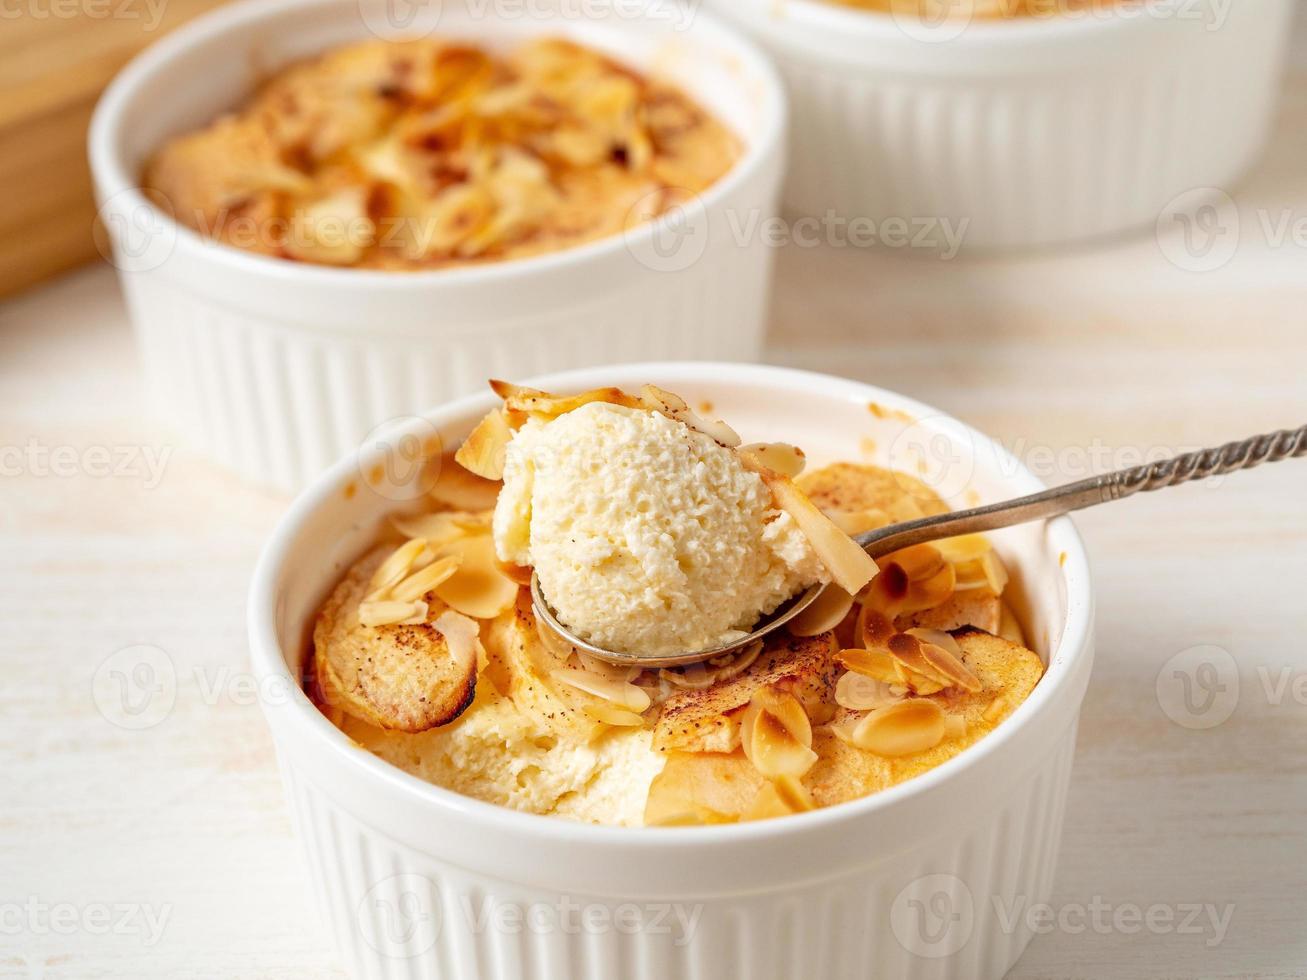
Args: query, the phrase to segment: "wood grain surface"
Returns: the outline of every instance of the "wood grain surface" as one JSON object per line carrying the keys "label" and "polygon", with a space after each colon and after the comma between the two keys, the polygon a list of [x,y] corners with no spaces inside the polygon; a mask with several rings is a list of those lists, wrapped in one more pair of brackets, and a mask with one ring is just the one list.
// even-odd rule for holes
{"label": "wood grain surface", "polygon": [[[273,754],[246,673],[243,598],[255,555],[286,501],[250,490],[175,444],[166,427],[144,417],[129,327],[110,269],[91,268],[0,307],[0,965],[0,978],[227,977],[318,980],[344,976],[314,912],[283,802]],[[1077,518],[1094,557],[1098,595],[1098,659],[1084,714],[1051,917],[1012,974],[1013,978],[1307,978],[1307,460],[1133,499]],[[1282,214],[1307,221],[1307,83],[1295,74],[1269,157],[1232,197],[1240,220],[1230,261],[1206,274],[1178,269],[1154,234],[1039,258],[933,259],[888,252],[794,247],[782,250],[768,361],[847,375],[905,391],[994,433],[1052,483],[1104,466],[1307,422],[1307,244],[1267,234]],[[121,649],[156,646],[176,676],[176,704],[153,726],[139,731],[107,722],[95,694]],[[1239,696],[1201,717],[1176,712],[1176,655],[1207,644],[1228,652],[1232,667],[1218,679]]]}

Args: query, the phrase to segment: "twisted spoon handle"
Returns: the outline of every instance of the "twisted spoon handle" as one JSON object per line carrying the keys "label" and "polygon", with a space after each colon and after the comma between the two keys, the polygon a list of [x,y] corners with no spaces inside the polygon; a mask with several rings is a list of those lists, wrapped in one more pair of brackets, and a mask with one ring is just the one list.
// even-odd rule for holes
{"label": "twisted spoon handle", "polygon": [[1252,467],[1265,463],[1307,455],[1307,424],[1295,430],[1283,430],[1093,477],[1009,501],[898,524],[860,534],[855,540],[875,558],[910,546],[957,535],[987,531],[1059,515],[1128,496]]}

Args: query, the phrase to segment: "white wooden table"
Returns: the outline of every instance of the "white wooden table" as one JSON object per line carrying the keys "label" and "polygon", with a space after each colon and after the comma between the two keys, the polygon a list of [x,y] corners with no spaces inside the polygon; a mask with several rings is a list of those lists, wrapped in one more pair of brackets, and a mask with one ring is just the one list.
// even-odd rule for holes
{"label": "white wooden table", "polygon": [[[126,316],[110,271],[95,267],[0,307],[0,841],[0,978],[197,977],[327,978],[343,976],[312,909],[264,726],[246,675],[243,596],[256,553],[286,501],[251,490],[176,445],[160,424],[144,419]],[[1307,977],[1307,462],[1295,462],[1088,512],[1079,520],[1095,558],[1099,603],[1099,658],[1085,710],[1049,932],[1036,938],[1013,978]],[[889,252],[791,248],[781,254],[770,361],[854,376],[908,392],[996,434],[1052,483],[1140,457],[1307,422],[1307,243],[1269,234],[1286,219],[1307,224],[1307,76],[1294,75],[1271,153],[1233,197],[1240,221],[1234,254],[1220,270],[1199,274],[1175,267],[1153,234],[1051,257],[940,261]],[[156,726],[135,731],[107,723],[92,692],[113,691],[114,652],[141,644],[160,648],[177,679],[176,705]],[[1204,730],[1178,725],[1173,656],[1200,644],[1228,650],[1241,690],[1228,720]],[[1234,677],[1217,675],[1227,688],[1201,723],[1224,714]]]}

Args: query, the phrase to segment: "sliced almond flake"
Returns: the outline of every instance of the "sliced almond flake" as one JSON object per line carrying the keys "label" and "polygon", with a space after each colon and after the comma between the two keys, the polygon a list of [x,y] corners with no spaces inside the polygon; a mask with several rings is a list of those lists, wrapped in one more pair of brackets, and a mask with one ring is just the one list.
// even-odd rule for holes
{"label": "sliced almond flake", "polygon": [[499,570],[507,577],[521,586],[530,586],[533,572],[532,567],[518,565],[501,561],[498,562]]}
{"label": "sliced almond flake", "polygon": [[830,723],[824,728],[841,741],[850,745],[854,745],[853,738],[853,733],[861,720],[860,716],[859,718],[853,718],[837,723]]}
{"label": "sliced almond flake", "polygon": [[776,442],[778,443],[754,443],[739,447],[740,454],[749,454],[756,458],[761,464],[778,473],[790,478],[796,477],[803,471],[806,460],[803,451],[794,445]]}
{"label": "sliced almond flake", "polygon": [[991,550],[992,544],[983,534],[973,533],[938,540],[931,543],[934,548],[938,550],[946,561],[955,564],[959,564],[975,560]]}
{"label": "sliced almond flake", "polygon": [[445,640],[452,654],[459,659],[478,647],[480,627],[477,621],[451,610],[446,609],[431,623]]}
{"label": "sliced almond flake", "polygon": [[930,544],[922,544],[899,550],[885,556],[881,559],[880,565],[898,565],[906,575],[910,583],[916,583],[929,579],[937,573],[945,562],[941,553]]}
{"label": "sliced almond flake", "polygon": [[890,619],[897,615],[899,608],[906,600],[911,588],[911,584],[902,568],[894,563],[881,567],[867,588],[863,604],[865,609],[877,611]]}
{"label": "sliced almond flake", "polygon": [[553,671],[551,676],[559,681],[624,709],[638,713],[647,709],[651,703],[649,695],[641,688],[628,682],[612,681],[584,670],[564,668]]}
{"label": "sliced almond flake", "polygon": [[678,670],[663,668],[660,673],[672,686],[685,690],[705,690],[713,686],[717,681],[716,672],[707,668],[701,663],[697,663]]}
{"label": "sliced almond flake", "polygon": [[754,799],[741,815],[741,820],[750,821],[782,817],[812,810],[815,806],[809,793],[796,778],[786,776],[782,776],[761,785]]}
{"label": "sliced almond flake", "polygon": [[400,546],[380,564],[371,577],[368,588],[369,595],[376,595],[388,590],[409,575],[411,571],[431,562],[435,558],[424,539],[411,539]]}
{"label": "sliced almond flake", "polygon": [[735,448],[741,445],[740,437],[731,427],[721,420],[710,421],[703,419],[693,412],[681,397],[651,384],[642,387],[639,400],[645,408],[665,415],[707,436],[726,448]]}
{"label": "sliced almond flake", "polygon": [[642,715],[606,702],[583,704],[582,709],[584,713],[595,720],[605,724],[617,727],[643,727],[644,719]]}
{"label": "sliced almond flake", "polygon": [[477,535],[457,539],[448,545],[449,552],[461,558],[460,565],[453,575],[436,587],[434,591],[440,599],[459,612],[477,619],[492,619],[510,608],[517,598],[519,586],[500,571],[491,535]]}
{"label": "sliced almond flake", "polygon": [[502,480],[507,447],[513,436],[513,432],[503,409],[497,409],[484,416],[455,453],[456,462],[470,472],[484,479],[495,481]]}
{"label": "sliced almond flake", "polygon": [[511,411],[525,412],[547,418],[554,418],[592,402],[601,402],[633,408],[641,406],[639,401],[616,387],[595,388],[578,394],[561,396],[492,379],[490,383],[493,390],[504,399],[506,408]]}
{"label": "sliced almond flake", "polygon": [[817,754],[811,750],[812,734],[810,722],[800,702],[791,695],[765,687],[755,693],[744,715],[741,731],[742,744],[746,757],[761,774],[769,778],[775,778],[782,775],[801,776],[817,761]]}
{"label": "sliced almond flake", "polygon": [[945,714],[935,702],[915,697],[871,712],[859,722],[853,733],[854,745],[878,755],[892,758],[910,755],[929,750],[940,743],[945,736],[947,725]]}
{"label": "sliced almond flake", "polygon": [[792,635],[802,637],[815,636],[833,629],[842,622],[853,606],[853,596],[835,584],[828,584],[818,595],[809,606],[788,622],[787,627]]}
{"label": "sliced almond flake", "polygon": [[732,661],[716,670],[714,679],[716,683],[721,683],[740,675],[752,665],[761,653],[764,647],[764,642],[760,639],[754,641],[747,647],[736,653]]}
{"label": "sliced almond flake", "polygon": [[438,512],[390,516],[390,523],[399,532],[409,538],[425,540],[431,549],[438,550],[448,542],[471,533],[488,533],[490,524],[484,523],[478,526],[471,521],[477,515],[469,515],[458,512]]}
{"label": "sliced almond flake", "polygon": [[961,661],[943,648],[922,642],[917,636],[906,633],[900,633],[891,638],[888,649],[891,655],[907,669],[945,687],[956,686],[969,691],[981,690],[981,683]]}
{"label": "sliced almond flake", "polygon": [[963,653],[955,638],[949,633],[943,630],[917,627],[905,630],[908,635],[915,636],[924,643],[943,648],[960,661],[963,657]]}
{"label": "sliced almond flake", "polygon": [[850,710],[868,710],[886,706],[900,699],[893,692],[889,683],[875,679],[854,671],[848,671],[839,678],[834,695],[836,704]]}
{"label": "sliced almond flake", "polygon": [[576,653],[577,661],[583,670],[614,682],[621,683],[632,680],[635,673],[639,671],[638,667],[614,665],[601,660],[579,649]]}
{"label": "sliced almond flake", "polygon": [[858,636],[862,641],[865,648],[869,650],[884,650],[888,653],[888,644],[896,632],[889,618],[881,611],[867,606],[860,618]]}
{"label": "sliced almond flake", "polygon": [[850,671],[860,674],[871,680],[887,684],[900,683],[900,678],[895,669],[895,662],[888,652],[878,649],[866,649],[855,648],[840,651],[836,656],[837,661]]}
{"label": "sliced almond flake", "polygon": [[897,614],[901,615],[932,608],[945,602],[952,596],[956,579],[953,566],[944,562],[933,576],[927,579],[912,582],[904,599],[898,604]]}
{"label": "sliced almond flake", "polygon": [[366,627],[378,627],[396,625],[417,625],[425,622],[428,611],[428,604],[422,601],[402,602],[389,600],[367,602],[360,603],[358,612],[360,624]]}
{"label": "sliced almond flake", "polygon": [[945,719],[945,738],[958,738],[965,737],[967,730],[967,724],[964,716],[953,714],[946,714]]}
{"label": "sliced almond flake", "polygon": [[791,480],[759,464],[745,454],[741,459],[747,468],[756,473],[770,489],[777,507],[791,515],[836,584],[851,595],[857,594],[877,573],[877,563],[848,536],[837,528]]}
{"label": "sliced almond flake", "polygon": [[447,455],[443,458],[435,481],[428,492],[429,497],[440,505],[457,510],[483,513],[492,511],[496,504],[501,485],[499,481],[487,479],[472,472]]}
{"label": "sliced almond flake", "polygon": [[393,600],[411,602],[422,598],[454,574],[461,563],[461,556],[451,555],[440,559],[410,575],[390,589]]}

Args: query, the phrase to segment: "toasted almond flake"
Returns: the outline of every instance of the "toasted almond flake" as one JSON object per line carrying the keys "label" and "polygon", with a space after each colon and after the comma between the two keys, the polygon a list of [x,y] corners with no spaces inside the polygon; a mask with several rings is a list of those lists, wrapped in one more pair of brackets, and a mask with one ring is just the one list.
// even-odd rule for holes
{"label": "toasted almond flake", "polygon": [[891,521],[890,517],[879,509],[843,510],[832,508],[823,508],[823,511],[836,527],[851,537],[889,525]]}
{"label": "toasted almond flake", "polygon": [[765,643],[761,640],[756,640],[747,647],[737,653],[730,662],[718,668],[715,672],[714,683],[721,683],[740,675],[754,663],[762,651]]}
{"label": "toasted almond flake", "polygon": [[927,579],[911,582],[905,597],[898,605],[896,612],[900,615],[933,608],[947,601],[954,594],[955,574],[952,564],[942,563],[933,575]]}
{"label": "toasted almond flake", "polygon": [[885,706],[900,699],[892,692],[890,683],[877,680],[855,671],[848,671],[840,677],[835,689],[835,703],[849,710],[868,710]]}
{"label": "toasted almond flake", "polygon": [[894,564],[902,568],[910,583],[922,582],[933,577],[945,562],[941,553],[930,544],[922,544],[899,550],[884,557],[879,564],[884,565]]}
{"label": "toasted almond flake", "polygon": [[984,535],[973,533],[947,538],[932,542],[932,546],[939,551],[945,560],[956,565],[977,559],[992,549],[991,543]]}
{"label": "toasted almond flake", "polygon": [[860,674],[871,680],[887,684],[896,684],[901,680],[895,669],[895,662],[887,651],[879,649],[867,649],[854,648],[840,651],[836,656],[837,661],[850,671]]}
{"label": "toasted almond flake", "polygon": [[824,728],[841,741],[850,745],[854,745],[853,738],[853,733],[861,720],[860,716],[859,718],[851,718],[838,723],[830,723]]}
{"label": "toasted almond flake", "polygon": [[491,535],[476,535],[457,539],[448,545],[449,552],[461,558],[460,565],[453,575],[436,587],[434,591],[440,599],[459,612],[477,619],[492,619],[511,607],[517,597],[519,586],[500,572]]}
{"label": "toasted almond flake", "polygon": [[962,651],[955,638],[949,633],[942,630],[923,628],[908,628],[905,632],[919,639],[924,643],[943,648],[959,660],[963,657]]}
{"label": "toasted almond flake", "polygon": [[759,464],[746,455],[741,458],[747,468],[756,473],[770,489],[777,507],[789,513],[805,536],[836,584],[851,595],[857,594],[877,573],[877,563],[849,537],[837,528],[791,480]]}
{"label": "toasted almond flake", "polygon": [[721,420],[710,421],[701,418],[691,410],[686,402],[679,396],[650,384],[642,387],[640,395],[640,403],[647,409],[661,413],[707,436],[726,448],[735,448],[741,445],[740,437],[731,427]]}
{"label": "toasted almond flake", "polygon": [[882,756],[893,758],[925,751],[939,744],[945,736],[947,724],[945,714],[935,702],[915,697],[871,712],[859,722],[853,733],[854,744],[863,749]]}
{"label": "toasted almond flake", "polygon": [[452,610],[447,609],[432,621],[432,625],[444,638],[451,652],[457,659],[461,659],[478,646],[480,626],[476,621]]}
{"label": "toasted almond flake", "polygon": [[641,713],[650,706],[651,700],[648,694],[642,689],[628,682],[613,681],[581,669],[562,668],[554,671],[552,676],[559,681],[577,689],[632,712]]}
{"label": "toasted almond flake", "polygon": [[967,730],[967,725],[965,717],[953,714],[946,714],[945,719],[945,737],[950,738],[958,738],[965,737]]}
{"label": "toasted almond flake", "polygon": [[591,402],[601,402],[633,408],[641,406],[639,401],[616,387],[606,387],[593,389],[573,395],[558,395],[501,381],[492,380],[490,384],[493,390],[505,400],[505,407],[511,411],[523,412],[547,418],[555,418]]}
{"label": "toasted almond flake", "polygon": [[709,669],[702,663],[697,663],[678,670],[663,668],[660,672],[667,682],[675,687],[685,690],[705,690],[713,686],[717,681],[716,672]]}
{"label": "toasted almond flake", "polygon": [[769,778],[775,778],[783,775],[802,776],[818,759],[810,747],[812,743],[811,724],[800,702],[791,695],[764,686],[757,691],[745,711],[741,731],[742,744],[746,757],[761,774]]}
{"label": "toasted almond flake", "polygon": [[869,611],[876,611],[892,619],[907,598],[911,585],[902,568],[895,564],[883,566],[872,580],[865,594],[864,608]]}
{"label": "toasted almond flake", "polygon": [[501,486],[499,482],[485,478],[470,471],[455,461],[453,456],[443,456],[436,480],[428,492],[431,499],[443,506],[456,510],[482,513],[492,511],[495,506]]}
{"label": "toasted almond flake", "polygon": [[741,454],[750,454],[766,467],[789,478],[797,477],[803,470],[806,462],[805,456],[801,449],[790,444],[778,443],[754,443],[738,448]]}
{"label": "toasted almond flake", "polygon": [[582,706],[582,710],[590,717],[599,722],[616,727],[643,727],[644,719],[641,714],[616,706],[607,702],[597,703],[588,703]]}
{"label": "toasted almond flake", "polygon": [[909,633],[900,633],[891,638],[888,647],[889,653],[907,669],[945,687],[955,686],[968,691],[977,691],[981,689],[981,682],[961,661],[944,648],[923,642],[916,636]]}
{"label": "toasted almond flake", "polygon": [[395,529],[408,538],[425,540],[432,551],[441,549],[448,542],[471,533],[489,533],[490,527],[488,520],[480,519],[478,515],[450,511],[390,516],[390,523]]}
{"label": "toasted almond flake", "polygon": [[403,602],[390,600],[360,602],[358,612],[360,624],[366,627],[378,627],[396,625],[415,625],[425,622],[428,611],[428,603],[420,601]]}
{"label": "toasted almond flake", "polygon": [[529,586],[531,582],[533,571],[531,567],[518,565],[500,561],[498,565],[500,571],[508,578],[521,586]]}
{"label": "toasted almond flake", "polygon": [[888,652],[889,643],[896,632],[888,616],[879,610],[866,605],[859,619],[857,635],[867,650],[882,650]]}
{"label": "toasted almond flake", "polygon": [[387,591],[406,577],[415,569],[428,563],[435,558],[424,539],[411,539],[400,546],[379,565],[370,580],[368,588],[369,595],[378,595]]}
{"label": "toasted almond flake", "polygon": [[391,588],[391,596],[394,600],[411,602],[420,599],[454,574],[461,563],[461,556],[451,555],[440,559],[412,574]]}
{"label": "toasted almond flake", "polygon": [[577,661],[583,670],[611,681],[620,683],[632,681],[640,672],[640,667],[631,665],[616,665],[605,662],[583,651],[577,650],[576,655]]}
{"label": "toasted almond flake", "polygon": [[741,816],[744,821],[776,818],[816,809],[808,790],[796,779],[788,776],[781,776],[762,785],[755,798]]}
{"label": "toasted almond flake", "polygon": [[467,437],[455,454],[456,462],[470,472],[487,480],[497,481],[502,479],[507,447],[514,434],[503,409],[498,409],[487,413]]}
{"label": "toasted almond flake", "polygon": [[809,606],[793,618],[787,625],[791,634],[802,637],[815,636],[833,629],[842,621],[852,608],[853,596],[835,584],[826,585]]}

